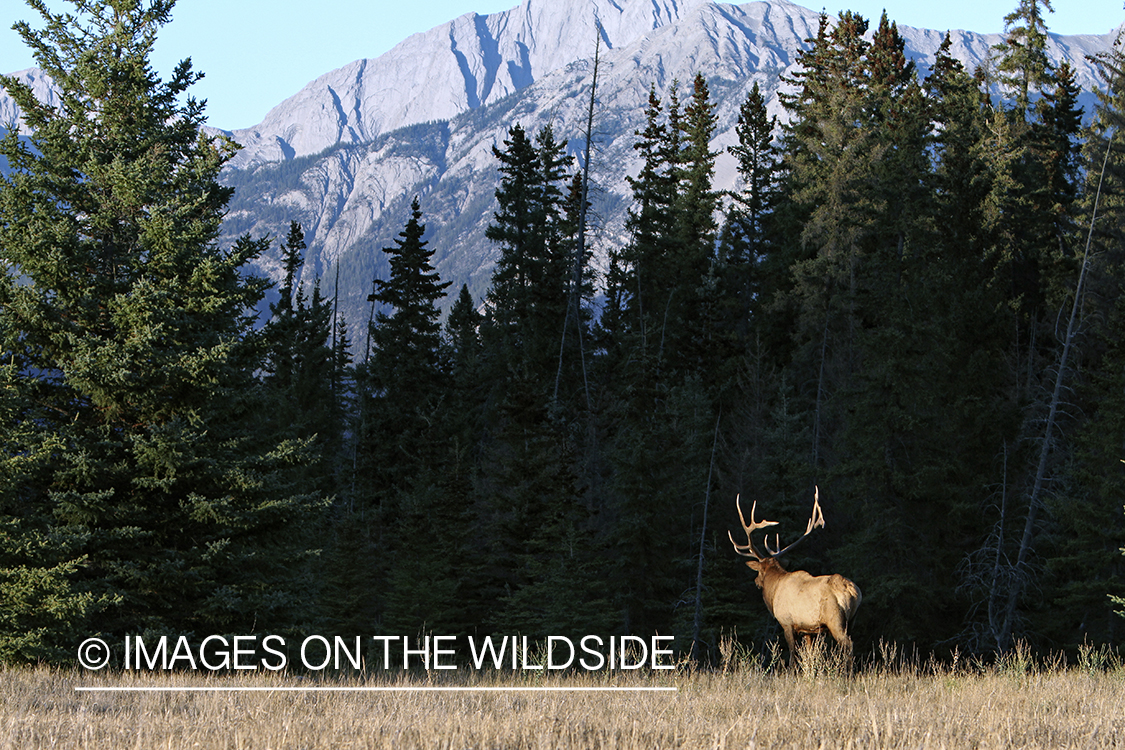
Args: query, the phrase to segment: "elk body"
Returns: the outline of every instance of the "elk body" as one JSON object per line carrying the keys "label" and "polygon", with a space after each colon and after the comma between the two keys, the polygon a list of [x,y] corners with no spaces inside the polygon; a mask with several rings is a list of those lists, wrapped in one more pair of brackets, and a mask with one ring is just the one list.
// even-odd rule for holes
{"label": "elk body", "polygon": [[745,564],[757,573],[756,584],[762,591],[767,608],[782,627],[790,653],[790,665],[795,659],[795,636],[799,634],[809,638],[827,630],[850,659],[852,652],[852,642],[847,632],[848,623],[854,616],[862,598],[860,590],[853,582],[838,574],[813,576],[803,570],[786,571],[777,558],[794,547],[815,528],[824,526],[823,514],[818,503],[818,489],[814,494],[813,511],[804,535],[781,550],[776,535],[773,549],[764,538],[763,543],[767,554],[763,554],[754,546],[751,535],[755,530],[778,524],[772,521],[755,521],[756,501],[752,507],[750,525],[745,522],[738,499],[735,504],[748,542],[739,546],[728,532],[735,550],[740,555],[751,558]]}

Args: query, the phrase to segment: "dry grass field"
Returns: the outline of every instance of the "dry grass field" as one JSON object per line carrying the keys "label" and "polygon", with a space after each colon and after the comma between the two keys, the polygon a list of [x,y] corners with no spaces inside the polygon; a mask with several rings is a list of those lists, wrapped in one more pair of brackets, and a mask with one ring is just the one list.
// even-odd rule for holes
{"label": "dry grass field", "polygon": [[[1088,652],[1080,665],[1038,664],[1023,651],[987,667],[977,663],[938,666],[907,663],[886,650],[851,674],[822,655],[812,654],[799,670],[776,669],[735,657],[727,670],[650,672],[625,675],[597,673],[560,676],[458,673],[427,683],[425,675],[397,683],[376,677],[370,680],[312,681],[281,675],[227,676],[97,673],[40,668],[0,670],[0,748],[277,748],[491,748],[1125,748],[1125,667],[1105,652]],[[280,687],[426,687],[675,687],[675,692],[516,691],[504,692],[287,692]],[[79,692],[76,686],[191,688],[254,686],[257,692]]]}

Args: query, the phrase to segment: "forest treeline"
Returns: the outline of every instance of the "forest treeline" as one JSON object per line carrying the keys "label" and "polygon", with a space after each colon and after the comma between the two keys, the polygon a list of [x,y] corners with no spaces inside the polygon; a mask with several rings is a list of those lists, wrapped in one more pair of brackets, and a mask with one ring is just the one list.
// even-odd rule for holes
{"label": "forest treeline", "polygon": [[1072,68],[1049,62],[1042,1],[1020,0],[988,67],[968,72],[951,54],[948,38],[925,76],[907,59],[896,27],[884,14],[872,36],[860,15],[823,16],[782,97],[788,121],[771,118],[756,86],[742,105],[737,128],[738,190],[713,188],[715,108],[705,77],[650,94],[634,144],[643,166],[632,178],[627,240],[596,271],[586,234],[587,184],[561,133],[513,126],[494,148],[498,178],[489,238],[500,256],[483,300],[438,278],[418,198],[387,254],[390,274],[372,282],[370,326],[347,331],[319,286],[299,287],[304,235],[296,222],[280,245],[286,274],[264,327],[252,317],[269,284],[245,271],[271,240],[246,236],[228,248],[216,242],[232,190],[217,180],[235,145],[203,133],[204,107],[188,93],[198,76],[185,61],[163,82],[148,63],[157,29],[169,20],[172,1],[92,0],[61,16],[34,2],[44,26],[16,26],[62,94],[50,108],[15,78],[0,78],[23,112],[30,142],[10,131],[0,144],[12,170],[0,183],[0,662],[69,661],[85,636],[252,634],[677,635],[677,649],[711,659],[724,632],[761,647],[780,633],[726,535],[737,526],[735,496],[755,501],[786,543],[804,528],[817,486],[826,521],[785,563],[854,579],[864,594],[853,632],[860,650],[882,638],[927,649],[1006,650],[1016,637],[1046,649],[1121,641],[1125,588],[1125,294],[1125,134],[1125,61],[1119,49],[1095,59],[1104,86],[1085,127]]}

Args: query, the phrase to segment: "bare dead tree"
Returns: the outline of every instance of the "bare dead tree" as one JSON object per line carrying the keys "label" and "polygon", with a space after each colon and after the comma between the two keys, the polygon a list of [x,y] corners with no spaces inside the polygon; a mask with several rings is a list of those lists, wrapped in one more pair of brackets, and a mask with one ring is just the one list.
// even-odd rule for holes
{"label": "bare dead tree", "polygon": [[1019,603],[1027,584],[1026,576],[1021,574],[1025,569],[1032,551],[1037,517],[1047,476],[1048,462],[1058,421],[1069,357],[1077,335],[1079,314],[1089,265],[1092,240],[1112,139],[1109,139],[1102,165],[1092,211],[1082,263],[1075,289],[1072,307],[1055,374],[1055,381],[1049,405],[1033,483],[1028,500],[1028,509],[1014,567],[1015,571],[1010,587],[993,586],[993,596],[1006,597],[1002,605],[990,598],[989,609],[995,608],[1002,613],[995,635],[997,650],[1006,651],[1009,646]]}
{"label": "bare dead tree", "polygon": [[695,604],[693,628],[693,652],[697,660],[701,660],[702,604],[703,576],[709,505],[715,461],[718,446],[719,430],[722,416],[721,409],[716,421],[704,500],[702,526],[700,535],[695,592]]}
{"label": "bare dead tree", "polygon": [[595,19],[596,41],[585,135],[584,161],[582,171],[577,237],[573,265],[570,298],[563,325],[553,399],[557,400],[563,365],[565,347],[569,320],[573,316],[576,320],[579,353],[581,364],[586,402],[588,410],[592,409],[588,376],[582,337],[581,298],[583,281],[583,269],[586,253],[587,206],[589,193],[589,178],[591,166],[593,135],[593,124],[595,111],[601,35],[601,23]]}

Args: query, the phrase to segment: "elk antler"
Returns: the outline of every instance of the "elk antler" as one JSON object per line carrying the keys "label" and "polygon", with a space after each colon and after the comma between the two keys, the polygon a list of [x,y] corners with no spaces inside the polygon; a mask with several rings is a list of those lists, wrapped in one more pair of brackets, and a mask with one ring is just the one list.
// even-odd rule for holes
{"label": "elk antler", "polygon": [[755,521],[754,517],[756,509],[756,501],[752,504],[751,519],[751,524],[747,525],[741,510],[740,503],[740,496],[736,496],[736,505],[741,523],[747,537],[747,545],[740,545],[735,543],[729,529],[728,535],[736,552],[740,555],[752,558],[759,561],[767,557],[757,551],[753,546],[751,537],[751,533],[755,530],[769,526],[777,525],[777,522],[764,520],[760,522]]}
{"label": "elk antler", "polygon": [[779,543],[778,536],[775,534],[775,543],[773,548],[771,549],[768,543],[768,538],[765,542],[765,546],[771,557],[777,557],[790,550],[810,534],[813,528],[824,527],[825,523],[822,511],[819,505],[818,498],[819,491],[818,487],[814,487],[814,504],[811,516],[809,520],[805,531],[803,535],[783,549],[778,549]]}
{"label": "elk antler", "polygon": [[747,544],[741,545],[734,542],[733,537],[728,529],[728,535],[737,554],[760,561],[767,557],[778,557],[791,549],[811,533],[814,528],[824,527],[825,523],[818,499],[819,490],[817,486],[814,490],[814,504],[811,517],[803,535],[783,549],[779,549],[779,537],[775,533],[775,543],[772,549],[768,543],[768,537],[765,541],[765,548],[769,555],[763,555],[754,548],[751,537],[751,532],[764,527],[778,525],[778,522],[764,520],[755,522],[756,500],[753,504],[751,514],[751,522],[748,526],[742,514],[738,496],[736,499],[736,505],[742,525],[747,537]]}

